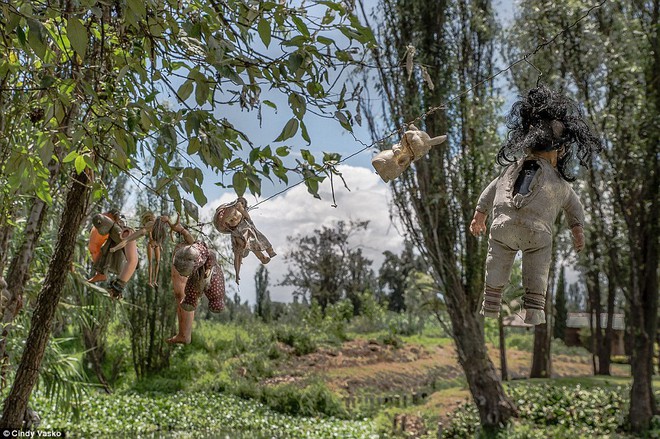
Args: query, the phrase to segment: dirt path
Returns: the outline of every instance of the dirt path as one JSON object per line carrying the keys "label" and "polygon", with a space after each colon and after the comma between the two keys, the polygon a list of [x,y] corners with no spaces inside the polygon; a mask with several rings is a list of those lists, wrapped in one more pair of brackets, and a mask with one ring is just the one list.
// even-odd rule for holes
{"label": "dirt path", "polygon": [[[343,396],[352,396],[368,394],[379,395],[417,392],[429,395],[438,390],[451,389],[455,392],[465,386],[463,375],[453,345],[430,347],[412,344],[407,344],[398,348],[372,341],[358,339],[344,343],[340,348],[321,348],[315,353],[299,357],[291,357],[277,368],[281,372],[274,378],[268,379],[267,384],[274,384],[282,382],[294,382],[313,376],[321,377],[332,390]],[[583,376],[592,375],[591,360],[588,355],[555,355],[553,359],[553,377]],[[507,355],[510,379],[521,379],[529,376],[532,357],[530,352],[509,349]],[[495,348],[490,348],[489,353],[494,364],[499,366],[499,351]],[[626,375],[626,370],[618,365],[613,365],[613,375]],[[463,401],[467,395],[459,392],[454,399]],[[456,401],[452,401],[451,406],[455,405]]]}

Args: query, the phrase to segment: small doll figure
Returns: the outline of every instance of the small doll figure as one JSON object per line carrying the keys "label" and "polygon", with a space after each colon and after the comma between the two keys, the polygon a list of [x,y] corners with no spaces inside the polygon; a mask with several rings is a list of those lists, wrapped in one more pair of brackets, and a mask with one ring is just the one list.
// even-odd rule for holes
{"label": "small doll figure", "polygon": [[[117,245],[109,249],[113,253],[127,245],[128,242],[136,240],[142,236],[148,236],[147,252],[149,275],[148,286],[157,286],[160,263],[160,258],[162,247],[167,236],[167,226],[173,227],[169,223],[170,220],[168,216],[164,215],[157,218],[153,212],[147,211],[141,217],[141,228],[130,235]],[[155,266],[152,264],[155,256]]]}
{"label": "small doll figure", "polygon": [[125,226],[123,219],[118,210],[112,210],[103,214],[96,214],[92,220],[93,225],[90,235],[88,247],[93,259],[96,273],[88,282],[106,281],[108,273],[115,273],[119,275],[109,284],[109,293],[114,298],[121,299],[125,286],[134,273],[138,263],[137,247],[134,242],[127,245],[123,252],[110,252],[112,247],[122,242],[122,239],[130,235],[134,231]]}
{"label": "small doll figure", "polygon": [[[585,241],[583,230],[584,214],[580,201],[568,182],[576,180],[568,172],[568,162],[576,148],[580,164],[586,167],[593,152],[601,150],[601,142],[589,129],[575,103],[543,85],[529,91],[526,97],[514,104],[507,119],[510,132],[507,140],[498,153],[498,164],[509,165],[499,177],[493,180],[480,196],[470,227],[471,232],[475,237],[486,231],[485,217],[492,211],[493,220],[491,225],[486,263],[485,288],[481,314],[495,318],[499,316],[503,288],[509,281],[513,261],[518,251],[522,251],[522,281],[524,289],[523,304],[525,311],[525,323],[535,325],[545,323],[545,306],[548,275],[552,257],[552,227],[561,209],[565,212],[567,223],[572,232],[574,248],[579,252],[584,247]],[[517,161],[515,155],[523,156]]]}
{"label": "small doll figure", "polygon": [[185,285],[185,296],[180,306],[185,311],[194,311],[202,294],[207,296],[209,303],[209,309],[213,312],[219,312],[224,309],[225,287],[223,272],[217,261],[215,253],[209,250],[204,242],[197,241],[192,244],[183,246],[175,253],[173,266],[180,275],[188,278]]}
{"label": "small doll figure", "polygon": [[[216,210],[214,218],[214,225],[216,229],[222,233],[231,234],[232,246],[234,257],[234,264],[237,284],[240,280],[239,273],[243,258],[248,256],[249,252],[252,251],[262,264],[267,264],[272,257],[276,256],[271,244],[268,240],[254,225],[247,211],[247,202],[242,196],[233,202],[220,205]],[[266,251],[267,255],[262,252]]]}
{"label": "small doll figure", "polygon": [[446,139],[446,135],[431,138],[426,132],[420,130],[413,125],[409,125],[409,130],[404,133],[400,143],[395,144],[391,150],[384,150],[380,152],[372,158],[372,165],[384,182],[388,182],[398,177],[413,162],[419,159],[425,155],[430,151],[431,147],[443,143]]}

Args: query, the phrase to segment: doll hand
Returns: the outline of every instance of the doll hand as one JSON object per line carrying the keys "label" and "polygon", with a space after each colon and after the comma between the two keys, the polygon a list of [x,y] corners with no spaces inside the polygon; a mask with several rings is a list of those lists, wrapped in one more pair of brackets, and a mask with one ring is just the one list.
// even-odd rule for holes
{"label": "doll hand", "polygon": [[584,248],[585,244],[585,238],[582,225],[577,225],[572,228],[573,240],[573,244],[575,249],[578,253]]}
{"label": "doll hand", "polygon": [[486,227],[485,222],[487,215],[481,212],[475,211],[473,218],[470,225],[470,231],[475,237],[480,235],[486,231]]}

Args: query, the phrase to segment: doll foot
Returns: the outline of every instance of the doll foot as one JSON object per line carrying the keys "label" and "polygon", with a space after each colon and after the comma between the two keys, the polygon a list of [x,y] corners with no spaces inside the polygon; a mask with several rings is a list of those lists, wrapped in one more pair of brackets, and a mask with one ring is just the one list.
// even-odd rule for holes
{"label": "doll foot", "polygon": [[177,335],[167,339],[166,342],[170,344],[190,344],[191,340],[186,338],[185,336],[177,334]]}
{"label": "doll foot", "polygon": [[106,275],[101,273],[96,273],[92,278],[88,279],[89,284],[90,283],[94,283],[103,281],[107,280],[107,276]]}
{"label": "doll foot", "polygon": [[487,310],[483,308],[482,308],[480,312],[480,314],[484,316],[484,317],[493,318],[499,318],[499,311],[495,310]]}
{"label": "doll foot", "polygon": [[273,249],[272,247],[269,247],[266,251],[271,258],[277,255],[277,254]]}
{"label": "doll foot", "polygon": [[545,314],[544,310],[534,309],[525,309],[525,316],[524,323],[532,325],[537,325],[546,323]]}
{"label": "doll foot", "polygon": [[255,254],[262,264],[266,264],[270,262],[270,257],[263,255],[264,254],[255,253]]}

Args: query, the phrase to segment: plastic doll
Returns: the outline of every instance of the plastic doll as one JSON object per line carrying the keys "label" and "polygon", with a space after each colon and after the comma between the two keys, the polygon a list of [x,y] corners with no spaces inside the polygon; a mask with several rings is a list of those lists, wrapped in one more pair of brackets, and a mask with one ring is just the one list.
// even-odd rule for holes
{"label": "plastic doll", "polygon": [[182,309],[186,311],[195,311],[199,299],[203,294],[208,297],[210,311],[219,312],[224,309],[225,287],[223,272],[217,261],[215,253],[209,250],[204,242],[199,241],[183,246],[175,253],[173,265],[180,274],[188,278],[185,285],[185,296],[181,304]]}
{"label": "plastic doll", "polygon": [[96,214],[92,220],[93,225],[90,235],[88,247],[93,259],[96,273],[88,282],[98,282],[106,280],[108,272],[119,275],[109,283],[109,293],[114,298],[121,299],[126,284],[135,272],[138,262],[138,254],[135,242],[128,243],[122,252],[111,252],[110,248],[120,243],[123,239],[131,234],[133,230],[125,226],[123,219],[118,210],[112,210],[103,214]]}
{"label": "plastic doll", "polygon": [[153,212],[147,211],[141,216],[141,228],[130,235],[117,245],[112,247],[110,251],[114,253],[118,250],[123,248],[128,242],[136,240],[142,236],[148,236],[147,253],[147,257],[149,272],[149,280],[148,285],[153,286],[157,286],[162,246],[167,236],[167,229],[170,218],[164,215],[157,218]]}
{"label": "plastic doll", "polygon": [[234,264],[237,284],[240,280],[239,273],[243,258],[248,256],[250,250],[260,260],[262,264],[267,264],[272,257],[276,256],[271,244],[268,240],[254,225],[247,211],[247,202],[244,198],[240,197],[236,201],[219,206],[216,210],[214,218],[214,225],[220,233],[231,234],[232,246],[234,257]]}
{"label": "plastic doll", "polygon": [[395,144],[391,149],[382,151],[372,158],[372,165],[384,182],[388,182],[398,177],[414,161],[418,160],[429,152],[432,146],[438,145],[442,143],[446,140],[446,136],[439,136],[432,138],[425,132],[420,130],[413,125],[409,125],[409,130],[404,133],[400,143]]}
{"label": "plastic doll", "polygon": [[514,104],[508,118],[509,137],[498,153],[498,164],[509,165],[499,177],[493,180],[480,196],[470,227],[471,232],[475,237],[486,231],[486,218],[492,212],[488,254],[486,261],[485,290],[481,313],[488,317],[499,317],[503,287],[508,283],[514,259],[518,251],[522,251],[522,280],[524,289],[523,304],[525,311],[525,322],[533,325],[545,323],[545,306],[548,275],[552,258],[553,224],[562,209],[565,213],[567,224],[572,231],[574,248],[579,252],[584,246],[584,212],[580,201],[568,182],[576,179],[568,173],[568,163],[575,149],[581,165],[586,167],[591,154],[601,148],[600,140],[593,134],[583,119],[577,106],[567,98],[542,85],[529,91],[526,97]]}

